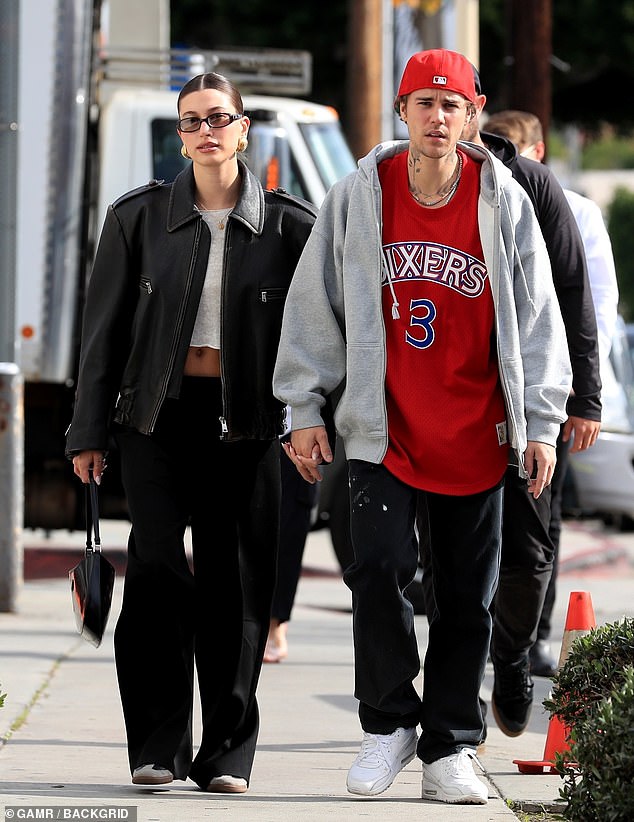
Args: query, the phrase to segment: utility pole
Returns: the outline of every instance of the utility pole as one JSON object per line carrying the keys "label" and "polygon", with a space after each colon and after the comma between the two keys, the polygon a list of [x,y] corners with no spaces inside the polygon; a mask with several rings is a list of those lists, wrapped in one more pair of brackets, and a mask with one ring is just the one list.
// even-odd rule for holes
{"label": "utility pole", "polygon": [[408,4],[416,9],[416,18],[423,49],[445,48],[459,52],[468,58],[475,66],[479,66],[479,0],[410,0]]}
{"label": "utility pole", "polygon": [[513,62],[511,72],[510,99],[510,107],[531,112],[539,118],[546,140],[549,132],[552,109],[552,91],[551,68],[552,44],[552,0],[510,0],[510,39]]}
{"label": "utility pole", "polygon": [[394,114],[393,103],[395,95],[394,80],[394,56],[395,52],[394,23],[394,11],[393,0],[381,0],[382,12],[382,38],[381,71],[382,82],[381,95],[381,124],[380,141],[389,141],[394,139]]}
{"label": "utility pole", "polygon": [[455,24],[455,42],[446,46],[463,54],[470,60],[472,64],[478,67],[480,62],[479,39],[479,0],[454,0],[453,9]]}
{"label": "utility pole", "polygon": [[12,612],[16,610],[18,593],[23,577],[22,525],[23,521],[23,463],[24,443],[22,375],[15,361],[16,210],[17,180],[19,26],[20,4],[19,0],[12,3],[0,3],[0,178],[2,182],[0,189],[0,612]]}
{"label": "utility pole", "polygon": [[[383,70],[392,76],[394,87],[391,95],[394,96],[402,72],[408,59],[413,53],[422,49],[444,48],[459,52],[466,56],[475,67],[479,66],[479,0],[389,0],[393,5],[393,40],[394,44],[391,71],[389,66]],[[401,139],[407,139],[407,131],[404,125],[392,115],[393,133]]]}
{"label": "utility pole", "polygon": [[382,64],[383,42],[382,32],[383,18],[383,0],[349,0],[348,31],[347,90],[348,124],[346,130],[352,152],[356,158],[363,156],[382,139],[383,113],[383,68]]}

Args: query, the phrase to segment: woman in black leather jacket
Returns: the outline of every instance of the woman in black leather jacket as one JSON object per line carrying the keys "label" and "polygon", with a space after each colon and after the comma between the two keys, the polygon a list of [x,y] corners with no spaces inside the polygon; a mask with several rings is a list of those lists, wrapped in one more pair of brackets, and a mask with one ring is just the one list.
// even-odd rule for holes
{"label": "woman in black leather jacket", "polygon": [[[115,630],[115,653],[133,783],[155,785],[189,777],[207,792],[246,792],[256,747],[258,715],[255,693],[266,640],[274,584],[279,512],[279,436],[283,430],[283,405],[274,398],[271,386],[286,291],[315,217],[314,207],[280,192],[266,192],[237,155],[246,148],[249,123],[237,88],[223,76],[208,72],[186,83],[178,97],[178,132],[191,165],[170,184],[155,181],[120,198],[108,210],[87,292],[75,407],[66,447],[81,481],[100,480],[111,435],[118,445],[131,523],[122,609]],[[198,678],[202,716],[202,740],[194,761],[191,728],[195,669]],[[187,526],[191,526],[192,558],[188,561],[183,540]]]}

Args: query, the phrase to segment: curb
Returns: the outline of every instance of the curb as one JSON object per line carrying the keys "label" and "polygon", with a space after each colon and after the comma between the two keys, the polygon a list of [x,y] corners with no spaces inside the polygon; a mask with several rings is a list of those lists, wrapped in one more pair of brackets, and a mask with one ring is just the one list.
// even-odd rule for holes
{"label": "curb", "polygon": [[[66,578],[69,572],[83,557],[83,548],[24,548],[23,575],[25,581]],[[113,565],[118,576],[124,576],[127,565],[127,550],[123,548],[108,548],[103,550],[104,554]],[[342,575],[338,570],[304,565],[301,572],[303,577],[318,578],[337,578]]]}
{"label": "curb", "polygon": [[[25,548],[23,556],[23,576],[25,581],[29,581],[45,579],[54,579],[67,577],[70,570],[81,561],[84,555],[84,548]],[[127,553],[125,549],[105,549],[103,553],[113,565],[117,574],[124,574],[127,566]]]}
{"label": "curb", "polygon": [[611,543],[607,543],[604,548],[591,549],[573,554],[564,558],[560,557],[559,562],[559,574],[563,574],[592,569],[596,569],[605,566],[614,565],[624,560],[628,560],[628,551],[624,547]]}
{"label": "curb", "polygon": [[[24,548],[23,571],[25,581],[60,578],[66,577],[68,573],[83,557],[83,548]],[[559,559],[559,575],[567,574],[616,565],[628,560],[629,553],[626,548],[613,544],[609,544],[602,548],[583,551]],[[127,548],[104,548],[103,552],[114,566],[117,574],[125,574],[127,562]],[[341,575],[339,571],[316,567],[302,566],[302,576],[313,577],[336,577]]]}

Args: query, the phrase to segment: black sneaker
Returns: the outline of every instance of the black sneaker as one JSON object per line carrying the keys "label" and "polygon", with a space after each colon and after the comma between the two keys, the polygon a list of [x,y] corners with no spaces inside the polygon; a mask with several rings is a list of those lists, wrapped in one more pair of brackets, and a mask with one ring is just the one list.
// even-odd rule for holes
{"label": "black sneaker", "polygon": [[537,640],[529,652],[530,673],[535,676],[551,678],[558,672],[558,665],[554,658],[551,656],[549,643],[545,640]]}
{"label": "black sneaker", "polygon": [[529,671],[528,659],[511,664],[494,663],[494,684],[492,696],[492,708],[495,719],[501,731],[509,737],[515,737],[524,732],[529,720],[533,699],[533,684]]}

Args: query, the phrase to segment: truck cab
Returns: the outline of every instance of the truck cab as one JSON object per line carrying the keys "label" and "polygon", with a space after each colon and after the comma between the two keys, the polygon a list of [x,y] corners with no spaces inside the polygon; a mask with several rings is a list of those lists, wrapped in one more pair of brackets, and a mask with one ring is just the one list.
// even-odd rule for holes
{"label": "truck cab", "polygon": [[[300,99],[246,94],[243,98],[245,113],[250,118],[249,143],[244,159],[266,189],[280,187],[319,206],[333,183],[355,169],[355,162],[345,139],[337,112],[332,108]],[[100,125],[99,145],[98,226],[102,225],[108,205],[124,192],[155,179],[170,181],[190,162],[180,155],[181,142],[176,130],[178,93],[174,91],[121,89],[114,92],[102,114]]]}

